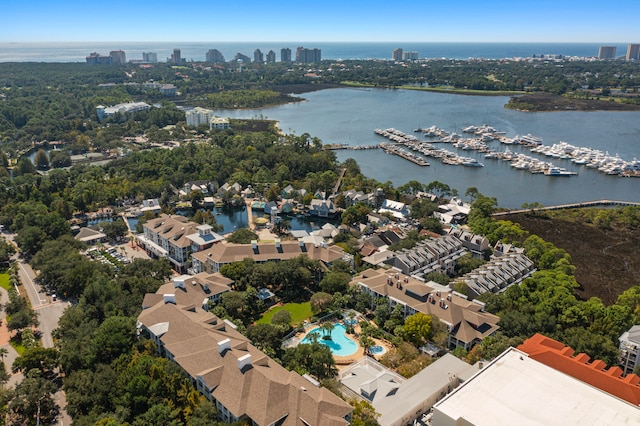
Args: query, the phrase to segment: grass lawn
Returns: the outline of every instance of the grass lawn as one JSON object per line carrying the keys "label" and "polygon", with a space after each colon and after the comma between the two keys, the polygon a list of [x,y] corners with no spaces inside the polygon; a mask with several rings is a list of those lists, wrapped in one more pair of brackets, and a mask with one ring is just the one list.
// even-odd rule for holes
{"label": "grass lawn", "polygon": [[5,273],[1,274],[0,275],[0,287],[1,287],[8,291],[8,290],[10,286],[10,275]]}
{"label": "grass lawn", "polygon": [[312,316],[310,302],[303,303],[290,303],[283,306],[278,306],[270,310],[263,315],[256,323],[265,323],[269,324],[271,321],[271,319],[275,313],[282,310],[286,310],[290,312],[291,316],[291,324],[298,324]]}

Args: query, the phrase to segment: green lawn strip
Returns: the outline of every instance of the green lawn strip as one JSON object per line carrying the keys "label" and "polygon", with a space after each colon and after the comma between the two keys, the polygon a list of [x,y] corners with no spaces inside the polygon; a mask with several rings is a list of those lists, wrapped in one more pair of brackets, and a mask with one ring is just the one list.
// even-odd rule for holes
{"label": "green lawn strip", "polygon": [[279,306],[275,307],[264,314],[256,323],[265,323],[269,324],[273,315],[279,311],[284,310],[289,311],[291,315],[291,323],[296,324],[300,323],[306,319],[310,318],[312,315],[311,309],[310,302],[303,303],[290,303],[283,306]]}
{"label": "green lawn strip", "polygon": [[[451,86],[440,86],[436,87],[430,86],[400,85],[396,86],[389,86],[389,88],[408,90],[412,90],[436,92],[444,93],[459,94],[493,96],[504,96],[524,94],[527,92],[521,91],[516,91],[484,90],[462,89],[458,89]],[[345,86],[356,87],[384,88],[384,86],[377,86],[373,84],[348,81],[343,81],[339,83]]]}
{"label": "green lawn strip", "polygon": [[8,274],[3,274],[5,273],[1,274],[0,275],[0,287],[1,287],[8,291],[10,287],[10,275]]}

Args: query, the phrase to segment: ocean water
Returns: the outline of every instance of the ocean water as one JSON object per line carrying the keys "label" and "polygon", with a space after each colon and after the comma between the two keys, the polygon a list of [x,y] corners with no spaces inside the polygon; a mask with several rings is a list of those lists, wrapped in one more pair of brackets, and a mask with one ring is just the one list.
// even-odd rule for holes
{"label": "ocean water", "polygon": [[[275,51],[277,60],[280,60],[280,48],[289,47],[294,58],[296,47],[302,45],[308,48],[320,48],[322,52],[322,59],[390,59],[392,50],[399,47],[406,51],[417,51],[420,58],[449,58],[453,59],[484,58],[493,59],[519,57],[529,57],[533,55],[558,54],[566,56],[589,57],[597,56],[599,43],[434,43],[409,42],[389,43],[370,42],[348,43],[307,42],[303,43],[287,42],[213,42],[178,42],[172,43],[132,42],[70,43],[0,43],[0,62],[85,62],[85,57],[93,51],[107,56],[111,50],[125,50],[127,60],[142,59],[142,52],[156,52],[160,62],[168,59],[175,48],[181,49],[181,56],[188,61],[204,61],[206,52],[210,49],[218,49],[228,62],[239,52],[253,58],[254,49],[260,49],[265,55],[270,50]],[[617,45],[617,53],[622,56],[626,51],[626,43],[605,43],[609,45]]]}

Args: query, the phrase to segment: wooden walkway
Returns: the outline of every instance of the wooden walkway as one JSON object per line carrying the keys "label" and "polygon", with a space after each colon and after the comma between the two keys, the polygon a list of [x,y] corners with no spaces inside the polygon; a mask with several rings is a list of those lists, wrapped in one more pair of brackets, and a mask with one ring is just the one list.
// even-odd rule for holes
{"label": "wooden walkway", "polygon": [[494,217],[505,216],[514,214],[550,210],[556,210],[578,208],[603,207],[612,206],[640,206],[640,202],[636,202],[613,200],[596,200],[594,201],[590,201],[578,203],[573,203],[560,205],[540,207],[525,209],[511,210],[503,212],[498,212],[491,215]]}
{"label": "wooden walkway", "polygon": [[343,179],[347,169],[342,167],[340,175],[333,190],[333,195],[336,195],[341,185],[342,179]]}

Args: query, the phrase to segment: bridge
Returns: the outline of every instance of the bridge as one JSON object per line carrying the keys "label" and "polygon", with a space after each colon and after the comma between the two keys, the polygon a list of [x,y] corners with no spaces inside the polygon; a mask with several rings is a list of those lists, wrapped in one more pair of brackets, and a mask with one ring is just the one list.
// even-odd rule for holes
{"label": "bridge", "polygon": [[596,200],[584,202],[564,204],[560,205],[539,207],[524,209],[512,210],[501,212],[496,212],[491,216],[495,217],[505,216],[513,214],[532,212],[551,210],[556,210],[578,208],[603,207],[618,206],[640,206],[640,202],[636,202],[615,200]]}

